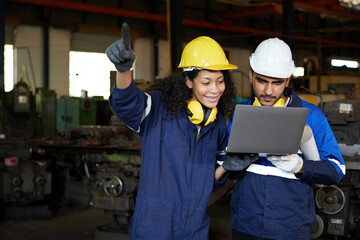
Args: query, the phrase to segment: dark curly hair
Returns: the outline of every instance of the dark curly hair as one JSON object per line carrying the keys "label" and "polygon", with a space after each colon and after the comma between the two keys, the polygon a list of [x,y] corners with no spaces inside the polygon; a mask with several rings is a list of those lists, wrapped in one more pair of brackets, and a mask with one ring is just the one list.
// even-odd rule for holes
{"label": "dark curly hair", "polygon": [[[192,70],[194,71],[179,72],[159,80],[146,91],[160,91],[162,94],[162,101],[165,107],[165,108],[169,110],[172,116],[176,116],[180,111],[186,111],[187,107],[187,102],[192,96],[192,89],[188,88],[185,83],[187,76],[192,82],[198,74],[200,70]],[[222,95],[218,103],[217,108],[220,113],[224,115],[226,119],[230,118],[232,111],[236,103],[236,90],[232,81],[230,74],[228,70],[223,70],[222,72],[224,77],[225,85],[225,90]]]}

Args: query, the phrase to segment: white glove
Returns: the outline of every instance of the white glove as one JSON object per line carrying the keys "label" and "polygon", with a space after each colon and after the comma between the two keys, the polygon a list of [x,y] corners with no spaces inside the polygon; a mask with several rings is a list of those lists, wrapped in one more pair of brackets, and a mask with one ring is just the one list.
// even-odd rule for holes
{"label": "white glove", "polygon": [[275,166],[284,171],[295,173],[297,173],[303,166],[303,160],[299,155],[295,154],[292,154],[288,155],[280,155],[282,156],[276,155],[272,155],[267,157],[268,160],[272,162]]}

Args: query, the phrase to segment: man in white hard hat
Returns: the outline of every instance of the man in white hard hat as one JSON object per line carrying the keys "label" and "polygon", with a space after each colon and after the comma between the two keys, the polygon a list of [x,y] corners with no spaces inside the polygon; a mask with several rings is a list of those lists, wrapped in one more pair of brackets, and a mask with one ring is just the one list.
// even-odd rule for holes
{"label": "man in white hard hat", "polygon": [[315,210],[312,186],[313,183],[325,184],[329,185],[338,183],[345,174],[345,165],[336,140],[330,128],[326,118],[319,108],[312,104],[300,99],[293,90],[288,87],[291,76],[295,66],[289,46],[283,41],[277,38],[270,38],[260,43],[250,58],[251,71],[249,73],[250,82],[253,88],[254,98],[243,104],[267,106],[288,107],[301,107],[309,109],[307,124],[312,129],[319,155],[319,159],[306,159],[303,153],[279,156],[272,156],[266,155],[262,156],[239,174],[239,179],[233,192],[230,205],[232,214],[231,218],[232,240],[241,239],[247,240],[256,239],[310,239],[311,232],[315,217]]}

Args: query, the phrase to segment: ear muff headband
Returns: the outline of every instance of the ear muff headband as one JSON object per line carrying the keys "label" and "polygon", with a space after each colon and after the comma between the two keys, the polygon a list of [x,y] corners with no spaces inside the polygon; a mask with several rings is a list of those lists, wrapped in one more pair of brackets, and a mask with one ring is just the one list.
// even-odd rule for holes
{"label": "ear muff headband", "polygon": [[[285,104],[284,99],[280,98],[277,102],[273,104],[273,107],[285,107]],[[257,106],[261,106],[261,104],[256,96],[255,99],[252,105]]]}
{"label": "ear muff headband", "polygon": [[198,125],[198,124],[206,126],[212,122],[216,119],[217,112],[217,108],[209,109],[205,107],[203,107],[201,103],[198,101],[194,100],[189,102],[187,107],[188,109],[188,113],[190,121],[195,124]]}

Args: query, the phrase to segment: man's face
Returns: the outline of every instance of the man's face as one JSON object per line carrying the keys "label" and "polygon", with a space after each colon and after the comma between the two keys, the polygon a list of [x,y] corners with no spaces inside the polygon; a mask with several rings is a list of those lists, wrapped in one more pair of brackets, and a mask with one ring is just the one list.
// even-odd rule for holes
{"label": "man's face", "polygon": [[254,72],[250,71],[249,74],[250,83],[252,84],[254,93],[255,95],[263,106],[273,106],[281,97],[284,98],[284,94],[283,94],[285,87],[287,87],[289,83],[289,78],[274,78],[258,74]]}

